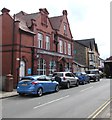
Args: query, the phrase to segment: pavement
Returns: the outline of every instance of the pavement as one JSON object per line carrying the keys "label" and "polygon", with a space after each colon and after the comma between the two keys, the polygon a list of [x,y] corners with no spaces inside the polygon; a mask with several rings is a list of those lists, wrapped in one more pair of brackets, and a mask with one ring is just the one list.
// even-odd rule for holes
{"label": "pavement", "polygon": [[[98,118],[110,118],[108,119],[112,120],[112,101],[97,117]],[[3,99],[15,96],[18,96],[18,94],[16,90],[17,89],[13,89],[13,91],[11,92],[0,91],[0,99]]]}
{"label": "pavement", "polygon": [[0,91],[0,99],[2,99],[10,97],[17,96],[18,94],[16,90],[17,89],[13,89],[13,91],[11,92]]}

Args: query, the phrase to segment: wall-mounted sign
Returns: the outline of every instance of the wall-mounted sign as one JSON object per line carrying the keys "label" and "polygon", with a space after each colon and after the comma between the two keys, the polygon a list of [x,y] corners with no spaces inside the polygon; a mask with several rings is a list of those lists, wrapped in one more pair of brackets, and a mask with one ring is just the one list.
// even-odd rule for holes
{"label": "wall-mounted sign", "polygon": [[30,74],[31,74],[31,68],[28,68],[28,69],[27,73]]}

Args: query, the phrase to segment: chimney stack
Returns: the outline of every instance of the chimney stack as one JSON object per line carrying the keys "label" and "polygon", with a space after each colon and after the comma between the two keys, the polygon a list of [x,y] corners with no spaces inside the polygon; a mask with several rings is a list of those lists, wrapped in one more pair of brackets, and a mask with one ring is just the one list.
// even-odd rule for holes
{"label": "chimney stack", "polygon": [[63,10],[62,14],[63,13],[64,16],[65,14],[67,16],[68,15],[67,10]]}
{"label": "chimney stack", "polygon": [[9,9],[5,8],[4,8],[0,11],[4,14],[5,13],[9,13],[11,11]]}

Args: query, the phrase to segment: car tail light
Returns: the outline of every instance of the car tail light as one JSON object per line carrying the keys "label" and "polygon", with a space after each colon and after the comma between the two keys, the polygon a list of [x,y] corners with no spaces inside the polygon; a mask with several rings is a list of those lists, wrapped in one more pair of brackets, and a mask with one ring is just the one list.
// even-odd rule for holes
{"label": "car tail light", "polygon": [[66,80],[65,76],[64,78],[63,76],[63,80]]}
{"label": "car tail light", "polygon": [[34,85],[38,84],[38,82],[32,82],[33,86]]}

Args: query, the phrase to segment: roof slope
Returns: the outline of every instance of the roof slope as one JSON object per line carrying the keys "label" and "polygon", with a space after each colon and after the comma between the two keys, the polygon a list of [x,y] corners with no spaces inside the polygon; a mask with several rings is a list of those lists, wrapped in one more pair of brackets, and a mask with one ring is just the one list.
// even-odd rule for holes
{"label": "roof slope", "polygon": [[39,15],[39,13],[36,13],[28,14],[22,11],[23,12],[18,13],[14,16],[17,16],[15,17],[25,21],[28,27],[30,27],[32,24],[32,20],[31,22],[32,19],[36,20],[36,19]]}
{"label": "roof slope", "polygon": [[94,38],[90,38],[90,39],[76,40],[75,41],[91,49],[92,51],[95,47],[96,52],[99,53],[98,50],[97,44],[95,43],[95,39]]}
{"label": "roof slope", "polygon": [[51,17],[50,20],[51,24],[53,28],[53,29],[58,30],[59,30],[60,27],[63,19],[63,16],[57,16],[55,17]]}

